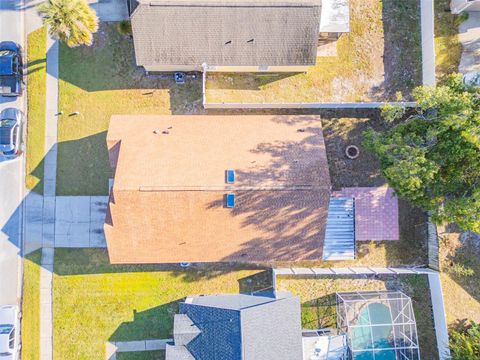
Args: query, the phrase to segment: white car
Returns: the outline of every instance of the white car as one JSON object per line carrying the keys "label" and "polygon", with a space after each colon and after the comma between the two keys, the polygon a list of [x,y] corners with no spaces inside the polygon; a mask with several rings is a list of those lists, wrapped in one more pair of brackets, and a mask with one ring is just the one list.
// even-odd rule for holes
{"label": "white car", "polygon": [[480,72],[476,71],[472,72],[470,72],[466,73],[463,77],[463,83],[467,85],[473,85],[480,86]]}
{"label": "white car", "polygon": [[5,306],[0,306],[0,360],[18,360],[20,347],[19,344],[19,314],[18,307],[14,305],[7,305]]}

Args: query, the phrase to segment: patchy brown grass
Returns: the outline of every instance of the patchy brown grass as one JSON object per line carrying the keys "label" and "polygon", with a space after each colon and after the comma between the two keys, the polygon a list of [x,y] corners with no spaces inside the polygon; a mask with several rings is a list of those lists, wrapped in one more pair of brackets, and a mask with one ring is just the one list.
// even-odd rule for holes
{"label": "patchy brown grass", "polygon": [[421,83],[420,13],[419,0],[356,0],[350,2],[351,20],[350,26],[351,32],[340,37],[336,44],[336,56],[318,56],[317,64],[304,73],[270,74],[233,74],[209,73],[207,81],[207,100],[212,103],[225,102],[253,103],[270,102],[348,102],[396,99],[397,92],[402,93],[404,98],[409,99],[411,89]]}
{"label": "patchy brown grass", "polygon": [[448,322],[451,326],[455,325],[466,320],[472,320],[480,322],[480,238],[470,234],[454,232],[441,232],[440,257],[442,287]]}

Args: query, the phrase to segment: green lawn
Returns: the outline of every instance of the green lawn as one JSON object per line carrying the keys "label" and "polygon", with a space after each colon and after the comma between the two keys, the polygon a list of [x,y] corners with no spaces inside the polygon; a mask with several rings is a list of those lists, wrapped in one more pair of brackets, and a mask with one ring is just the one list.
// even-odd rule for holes
{"label": "green lawn", "polygon": [[[54,333],[54,360],[71,359],[105,359],[105,345],[108,340],[117,341],[168,338],[172,337],[173,316],[177,311],[177,303],[188,295],[226,293],[238,293],[242,285],[241,278],[245,283],[252,284],[248,279],[260,270],[247,270],[232,266],[215,265],[184,270],[179,267],[156,265],[142,266],[110,265],[106,251],[90,249],[56,249],[53,289]],[[132,359],[145,355],[151,354],[133,355]],[[152,354],[154,360],[162,355]],[[129,354],[119,357],[124,360]]]}
{"label": "green lawn", "polygon": [[304,73],[254,74],[235,74],[209,73],[207,80],[207,101],[212,103],[225,102],[257,103],[266,102],[336,102],[377,101],[389,99],[397,100],[397,92],[402,93],[404,99],[409,99],[411,90],[416,86],[421,84],[421,50],[420,27],[420,8],[418,0],[363,0],[350,2],[350,33],[341,36],[336,45],[336,52],[325,52],[317,58],[317,64]]}
{"label": "green lawn", "polygon": [[466,14],[458,15],[454,15],[448,10],[450,5],[450,0],[434,0],[435,10],[435,39],[436,61],[436,72],[439,79],[448,74],[453,73],[458,71],[462,49],[461,45],[458,38],[458,27],[461,22],[465,20]]}
{"label": "green lawn", "polygon": [[[63,115],[59,117],[57,180],[57,195],[104,195],[108,193],[108,178],[113,175],[108,162],[108,154],[105,140],[110,117],[114,114],[184,114],[196,112],[201,106],[201,79],[187,79],[186,85],[176,85],[171,76],[164,78],[160,76],[146,76],[143,71],[135,66],[133,43],[131,39],[120,35],[116,29],[116,23],[102,23],[95,37],[94,45],[90,47],[69,48],[61,43],[59,54],[59,110],[63,111]],[[80,115],[70,115],[78,111]]]}
{"label": "green lawn", "polygon": [[302,328],[315,329],[336,326],[335,292],[391,290],[401,291],[411,297],[416,319],[421,354],[423,359],[438,359],[436,340],[428,281],[427,275],[402,275],[400,276],[360,276],[356,277],[346,276],[307,278],[277,277],[277,289],[284,291],[289,291],[300,297],[302,305]]}
{"label": "green lawn", "polygon": [[28,118],[26,150],[27,154],[26,161],[26,184],[27,188],[41,194],[43,193],[43,178],[44,168],[43,161],[45,149],[46,98],[46,39],[47,33],[46,26],[28,34],[27,61],[27,76]]}
{"label": "green lawn", "polygon": [[24,281],[23,288],[22,311],[22,327],[21,331],[22,337],[22,360],[36,360],[40,359],[39,349],[40,343],[40,270],[41,250],[38,250],[24,257]]}

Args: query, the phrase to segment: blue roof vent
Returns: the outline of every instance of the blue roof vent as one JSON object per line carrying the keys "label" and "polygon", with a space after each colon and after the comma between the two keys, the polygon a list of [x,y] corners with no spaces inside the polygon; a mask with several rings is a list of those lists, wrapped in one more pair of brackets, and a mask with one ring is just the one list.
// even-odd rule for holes
{"label": "blue roof vent", "polygon": [[226,195],[226,204],[227,208],[233,208],[235,205],[235,195],[236,194],[230,193]]}
{"label": "blue roof vent", "polygon": [[229,184],[233,184],[235,181],[235,171],[233,169],[229,169],[227,170],[227,174],[226,179],[227,177],[227,183]]}

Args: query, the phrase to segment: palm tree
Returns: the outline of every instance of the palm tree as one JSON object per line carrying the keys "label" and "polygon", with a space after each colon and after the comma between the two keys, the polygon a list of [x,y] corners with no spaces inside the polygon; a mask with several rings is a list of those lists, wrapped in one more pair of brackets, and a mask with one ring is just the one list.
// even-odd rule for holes
{"label": "palm tree", "polygon": [[50,35],[57,38],[66,43],[69,47],[73,47],[81,45],[91,45],[93,41],[93,35],[98,29],[98,19],[96,13],[88,4],[86,0],[48,0],[38,7],[38,12],[43,19],[43,23],[48,26]]}

